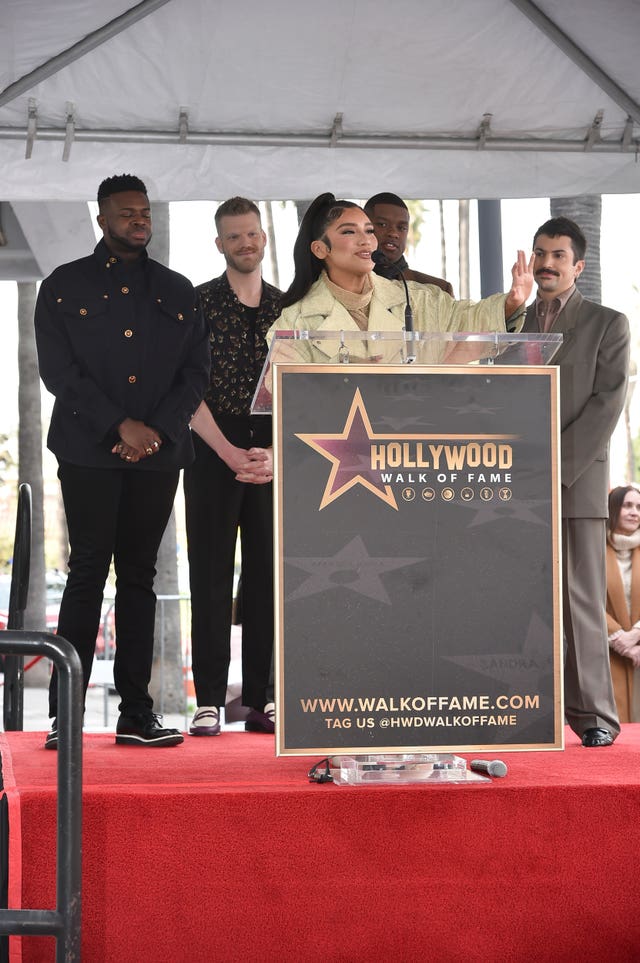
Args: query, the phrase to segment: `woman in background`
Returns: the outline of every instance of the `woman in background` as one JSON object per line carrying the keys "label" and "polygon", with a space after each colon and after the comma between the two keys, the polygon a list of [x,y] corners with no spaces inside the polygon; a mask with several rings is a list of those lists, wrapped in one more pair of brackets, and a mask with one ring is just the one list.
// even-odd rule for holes
{"label": "woman in background", "polygon": [[607,620],[609,636],[611,671],[615,697],[621,723],[640,721],[640,604],[640,491],[633,486],[618,486],[609,493],[609,515],[607,529]]}

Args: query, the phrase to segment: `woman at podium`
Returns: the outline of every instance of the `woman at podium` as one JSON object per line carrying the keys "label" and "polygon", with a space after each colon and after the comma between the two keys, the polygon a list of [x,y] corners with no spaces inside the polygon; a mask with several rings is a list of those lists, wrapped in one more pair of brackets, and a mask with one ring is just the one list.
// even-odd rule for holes
{"label": "woman at podium", "polygon": [[[283,311],[269,331],[269,337],[276,330],[367,332],[414,330],[418,332],[502,332],[520,329],[527,299],[533,286],[532,259],[528,262],[521,250],[512,269],[512,286],[507,294],[496,294],[478,302],[454,300],[436,286],[386,279],[373,273],[377,241],[368,215],[354,202],[336,199],[330,192],[317,197],[304,215],[294,247],[294,278],[283,299]],[[297,360],[325,363],[342,360],[338,355],[339,345],[336,339],[318,340],[296,343]],[[364,353],[372,352],[365,360],[395,360],[372,353],[384,349],[384,342],[371,349],[363,343]]]}

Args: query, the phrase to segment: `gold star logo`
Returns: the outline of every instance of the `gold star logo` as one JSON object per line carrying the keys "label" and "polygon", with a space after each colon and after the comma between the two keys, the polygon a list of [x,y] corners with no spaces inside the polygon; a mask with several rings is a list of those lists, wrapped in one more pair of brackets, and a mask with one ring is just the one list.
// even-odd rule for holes
{"label": "gold star logo", "polygon": [[342,432],[323,435],[302,433],[295,435],[331,462],[332,467],[320,505],[321,510],[356,485],[362,485],[397,511],[397,503],[390,485],[381,482],[379,472],[371,469],[371,442],[388,437],[374,433],[359,389],[357,388]]}
{"label": "gold star logo", "polygon": [[[398,507],[391,485],[383,481],[380,469],[372,467],[372,442],[402,442],[452,440],[456,441],[510,439],[517,437],[513,435],[491,434],[471,435],[464,433],[377,433],[373,431],[360,391],[356,389],[342,432],[326,434],[296,433],[296,437],[330,461],[332,466],[320,505],[320,511],[356,485],[361,485],[396,511]],[[455,496],[453,489],[445,488],[440,495],[445,500],[452,500]],[[425,489],[421,497],[426,501],[430,500],[430,490]],[[490,492],[489,498],[494,496],[490,489],[482,489],[481,498],[487,497],[482,493]],[[407,500],[403,492],[402,497]]]}

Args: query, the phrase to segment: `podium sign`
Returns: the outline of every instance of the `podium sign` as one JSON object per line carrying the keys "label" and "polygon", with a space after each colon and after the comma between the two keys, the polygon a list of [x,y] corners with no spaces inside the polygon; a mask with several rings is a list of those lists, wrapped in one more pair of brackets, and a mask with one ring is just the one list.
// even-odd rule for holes
{"label": "podium sign", "polygon": [[430,751],[459,752],[563,748],[561,594],[558,459],[558,370],[552,367],[496,365],[326,365],[274,364],[269,375],[273,401],[276,478],[276,752],[281,755]]}
{"label": "podium sign", "polygon": [[251,406],[255,413],[273,411],[276,473],[276,747],[278,754],[447,752],[508,749],[561,749],[563,744],[560,584],[558,370],[546,366],[561,343],[560,335],[481,334],[426,332],[348,332],[330,330],[277,332]]}

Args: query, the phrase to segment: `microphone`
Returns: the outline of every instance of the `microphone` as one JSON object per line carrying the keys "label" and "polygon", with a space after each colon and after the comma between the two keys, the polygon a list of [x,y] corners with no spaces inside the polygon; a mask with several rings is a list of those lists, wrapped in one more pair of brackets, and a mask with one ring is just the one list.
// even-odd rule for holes
{"label": "microphone", "polygon": [[491,761],[478,759],[470,761],[470,766],[471,770],[495,777],[504,777],[507,773],[507,766],[503,761],[496,759]]}
{"label": "microphone", "polygon": [[[397,277],[401,278],[404,288],[406,301],[404,315],[404,330],[409,333],[413,333],[414,328],[412,311],[407,284],[401,267],[395,262],[390,262],[381,251],[376,250],[372,252],[371,257],[374,263],[384,265],[386,273],[390,279]],[[415,355],[407,355],[407,362],[415,361]]]}
{"label": "microphone", "polygon": [[388,259],[385,254],[378,249],[372,252],[371,257],[375,264],[384,268],[384,272],[383,276],[389,279],[393,279],[402,274],[401,260],[393,262]]}

